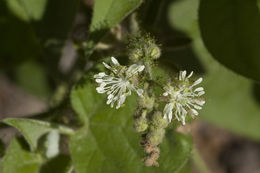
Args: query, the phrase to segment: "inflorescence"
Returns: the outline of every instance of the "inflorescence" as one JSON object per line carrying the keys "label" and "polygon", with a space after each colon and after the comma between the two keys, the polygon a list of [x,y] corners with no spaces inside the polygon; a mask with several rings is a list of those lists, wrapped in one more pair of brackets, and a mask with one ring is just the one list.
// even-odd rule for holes
{"label": "inflorescence", "polygon": [[[111,72],[108,75],[104,71],[94,75],[95,80],[99,85],[96,89],[98,93],[107,93],[107,102],[112,108],[116,102],[116,109],[119,109],[124,103],[127,97],[133,92],[137,93],[138,97],[138,106],[136,109],[134,116],[134,127],[137,132],[142,133],[142,139],[141,143],[146,153],[144,160],[145,166],[158,166],[158,161],[160,150],[158,146],[163,140],[166,128],[172,120],[176,119],[184,125],[186,124],[187,116],[189,115],[193,118],[199,114],[197,110],[201,110],[203,105],[205,104],[205,100],[201,96],[205,94],[204,87],[197,87],[202,81],[202,77],[194,81],[191,78],[194,72],[191,72],[188,76],[186,71],[180,71],[177,77],[172,79],[166,72],[164,75],[168,76],[169,80],[163,83],[156,81],[157,79],[153,77],[153,69],[155,65],[155,61],[160,57],[160,48],[155,43],[155,41],[148,36],[133,39],[129,47],[129,58],[134,64],[127,66],[121,65],[116,58],[112,57],[110,65],[103,62],[103,66]],[[163,89],[159,95],[153,91],[156,83],[159,87]],[[160,104],[164,104],[164,109],[161,108]]]}

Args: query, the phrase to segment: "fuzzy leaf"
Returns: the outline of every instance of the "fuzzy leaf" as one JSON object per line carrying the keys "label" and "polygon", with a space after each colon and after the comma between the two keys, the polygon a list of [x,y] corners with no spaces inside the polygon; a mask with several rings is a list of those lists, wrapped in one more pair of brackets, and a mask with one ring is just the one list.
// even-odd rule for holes
{"label": "fuzzy leaf", "polygon": [[92,21],[90,28],[90,41],[92,41],[95,43],[101,38],[102,38],[105,33],[111,28],[115,26],[116,24],[120,22],[130,13],[139,6],[142,2],[142,0],[95,0],[94,6],[94,10],[93,14]]}
{"label": "fuzzy leaf", "polygon": [[213,56],[216,59],[227,67],[238,73],[250,78],[256,80],[260,81],[260,63],[259,59],[260,55],[260,51],[259,47],[260,43],[260,12],[257,6],[257,0],[202,0],[200,4],[199,13],[199,21],[202,38],[207,48]]}
{"label": "fuzzy leaf", "polygon": [[73,134],[73,130],[69,128],[62,126],[55,125],[48,122],[41,121],[29,119],[17,118],[6,118],[8,119],[4,119],[3,122],[9,125],[14,127],[20,131],[25,138],[29,144],[32,151],[35,151],[37,148],[37,143],[39,138],[43,135],[55,129],[56,129],[61,133],[69,135]]}
{"label": "fuzzy leaf", "polygon": [[13,139],[10,144],[8,148],[7,152],[3,159],[1,164],[0,171],[2,173],[36,173],[38,172],[38,168],[41,163],[41,159],[40,155],[32,153],[31,153],[25,149],[18,139]]}
{"label": "fuzzy leaf", "polygon": [[[257,102],[256,94],[253,96],[253,85],[252,81],[236,74],[224,67],[212,58],[204,46],[199,33],[198,21],[196,12],[199,6],[199,0],[184,0],[172,4],[171,11],[171,16],[173,27],[186,32],[193,40],[192,48],[194,53],[200,60],[207,72],[204,77],[204,81],[202,84],[206,92],[205,96],[206,98],[206,103],[200,113],[200,117],[209,122],[230,130],[238,134],[250,137],[255,139],[260,140],[260,114],[259,116],[260,108],[259,102]],[[177,20],[178,16],[183,16],[181,20]],[[186,11],[190,11],[190,13],[186,13]]]}
{"label": "fuzzy leaf", "polygon": [[[149,168],[144,166],[142,159],[144,156],[144,152],[140,144],[140,134],[136,133],[133,128],[133,114],[136,107],[136,97],[132,96],[127,98],[125,106],[117,110],[106,105],[104,101],[95,90],[93,85],[88,84],[79,90],[75,88],[71,95],[74,110],[88,120],[88,124],[77,132],[70,140],[70,150],[74,166],[77,173],[112,173],[121,172],[128,173],[137,172],[135,173],[156,172],[177,172],[186,164],[191,152],[191,138],[186,136],[169,131],[160,147],[161,149],[161,155],[159,161],[161,167],[155,168]],[[101,99],[101,101],[97,102],[97,98]],[[91,105],[95,105],[94,110]]]}
{"label": "fuzzy leaf", "polygon": [[98,94],[97,93],[96,89],[91,85],[88,84],[83,86],[85,87],[79,86],[74,87],[74,88],[71,93],[71,103],[75,111],[79,117],[81,121],[86,123],[88,121],[88,117],[93,116],[100,107],[100,106],[104,104],[104,95]]}

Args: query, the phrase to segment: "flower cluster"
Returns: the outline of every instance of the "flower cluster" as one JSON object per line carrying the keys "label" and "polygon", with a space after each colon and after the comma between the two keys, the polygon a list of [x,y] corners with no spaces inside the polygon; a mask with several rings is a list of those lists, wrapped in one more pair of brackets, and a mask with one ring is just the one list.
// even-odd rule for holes
{"label": "flower cluster", "polygon": [[167,85],[164,89],[165,89],[165,91],[162,95],[169,98],[169,102],[165,107],[163,112],[165,120],[167,117],[170,122],[172,119],[172,115],[174,114],[177,120],[182,122],[183,125],[185,125],[185,119],[188,113],[194,118],[194,115],[198,115],[197,109],[198,110],[200,110],[205,103],[205,101],[199,97],[206,93],[205,92],[202,86],[194,89],[194,87],[202,82],[202,78],[200,78],[194,82],[190,84],[189,78],[192,76],[193,72],[192,72],[187,76],[186,77],[187,72],[185,71],[180,71],[178,81],[179,81],[176,86]]}
{"label": "flower cluster", "polygon": [[[186,71],[180,71],[179,75],[178,80],[174,86],[169,83],[169,84],[164,87],[165,92],[163,94],[164,97],[167,97],[168,101],[165,106],[163,112],[163,117],[171,122],[174,115],[177,120],[182,122],[183,125],[185,125],[185,120],[187,115],[190,114],[193,118],[198,115],[197,110],[200,110],[205,103],[205,101],[199,97],[206,93],[202,87],[198,87],[194,89],[194,87],[202,82],[202,78],[200,78],[194,82],[190,83],[190,79],[193,73],[192,71],[188,76]],[[120,65],[116,58],[111,57],[111,61],[110,66],[104,62],[103,63],[106,68],[111,71],[110,76],[103,72],[97,73],[94,77],[99,85],[96,89],[98,93],[105,93],[108,95],[107,100],[107,104],[110,104],[112,108],[117,101],[116,109],[120,108],[120,106],[124,103],[127,96],[131,95],[132,91],[137,92],[138,96],[143,97],[143,89],[139,89],[134,83],[132,79],[140,72],[144,70],[145,66],[141,65],[133,64],[129,67]]]}
{"label": "flower cluster", "polygon": [[108,75],[103,72],[97,73],[99,74],[94,75],[94,77],[99,85],[96,89],[98,93],[105,93],[108,95],[107,99],[107,104],[111,104],[111,107],[113,107],[115,102],[117,102],[116,109],[120,108],[121,105],[125,102],[126,96],[132,95],[131,94],[131,92],[134,91],[140,96],[142,97],[143,90],[136,87],[132,80],[138,73],[143,71],[145,67],[141,65],[134,64],[128,67],[120,65],[116,58],[112,57],[111,58],[111,64],[109,65],[103,62],[104,66],[111,71],[111,75]]}
{"label": "flower cluster", "polygon": [[[188,114],[193,118],[198,115],[198,109],[199,111],[206,102],[201,97],[205,92],[203,87],[198,87],[196,86],[202,82],[202,77],[194,81],[191,79],[193,72],[187,75],[187,71],[180,71],[179,76],[174,81],[170,82],[171,78],[167,72],[164,69],[156,67],[156,62],[160,55],[160,49],[156,44],[154,39],[152,39],[148,36],[144,37],[138,37],[133,40],[129,47],[129,58],[134,64],[127,66],[120,65],[116,58],[111,57],[111,64],[102,63],[110,72],[110,75],[103,72],[94,75],[95,80],[99,85],[96,89],[98,93],[107,93],[107,103],[113,107],[116,103],[116,109],[120,108],[124,103],[127,97],[133,92],[137,93],[138,97],[138,105],[133,116],[134,120],[134,129],[143,135],[140,143],[146,154],[143,161],[146,166],[159,166],[158,159],[160,154],[160,150],[159,146],[165,135],[166,129],[172,120],[176,119],[185,125]],[[161,93],[157,92],[163,89]],[[161,106],[164,106],[163,110]]]}

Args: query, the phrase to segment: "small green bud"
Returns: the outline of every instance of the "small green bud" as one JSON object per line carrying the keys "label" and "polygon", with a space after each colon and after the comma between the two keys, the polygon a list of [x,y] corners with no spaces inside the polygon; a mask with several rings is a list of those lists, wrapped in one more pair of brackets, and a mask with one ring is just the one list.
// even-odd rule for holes
{"label": "small green bud", "polygon": [[150,57],[152,57],[152,59],[158,59],[159,58],[161,54],[161,50],[160,49],[156,44],[151,44],[153,45],[148,46],[146,50],[146,55]]}
{"label": "small green bud", "polygon": [[150,109],[152,109],[154,107],[155,99],[152,97],[147,96],[149,95],[144,95],[144,96],[140,101],[140,105],[145,108]]}
{"label": "small green bud", "polygon": [[155,146],[159,145],[162,141],[165,133],[165,130],[163,129],[158,129],[154,130],[150,130],[152,131],[148,132],[147,137],[147,141],[148,141],[150,145]]}
{"label": "small green bud", "polygon": [[129,56],[130,60],[131,60],[136,63],[137,62],[141,59],[144,55],[143,51],[140,49],[137,48],[132,50],[131,51],[129,54]]}
{"label": "small green bud", "polygon": [[155,128],[166,128],[168,125],[168,120],[163,118],[162,115],[162,113],[158,111],[154,113],[152,117],[152,123]]}
{"label": "small green bud", "polygon": [[140,118],[139,116],[136,120],[135,118],[134,125],[134,127],[137,132],[141,132],[145,131],[148,127],[148,123],[146,118],[142,116]]}

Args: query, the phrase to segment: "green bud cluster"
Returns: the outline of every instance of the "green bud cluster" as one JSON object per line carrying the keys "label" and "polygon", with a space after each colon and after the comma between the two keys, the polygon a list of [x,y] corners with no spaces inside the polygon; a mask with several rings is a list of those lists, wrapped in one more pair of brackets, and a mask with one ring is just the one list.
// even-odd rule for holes
{"label": "green bud cluster", "polygon": [[153,59],[158,59],[160,57],[161,53],[161,51],[159,47],[155,44],[152,44],[148,46],[145,51],[146,51],[146,56],[148,56],[152,58]]}
{"label": "green bud cluster", "polygon": [[158,145],[162,142],[165,135],[165,129],[168,125],[168,121],[162,117],[162,113],[160,111],[156,111],[151,115],[149,124],[149,128],[146,133],[143,137],[142,144],[145,149],[146,155],[144,162],[146,166],[157,166],[159,165],[157,161],[159,157],[160,149],[159,151]]}
{"label": "green bud cluster", "polygon": [[[184,125],[186,116],[189,113],[193,117],[199,113],[195,110],[200,110],[205,102],[199,97],[205,93],[203,87],[193,88],[202,81],[202,77],[192,82],[188,79],[192,76],[193,72],[188,75],[186,70],[179,72],[178,78],[172,83],[173,78],[163,69],[158,67],[156,61],[161,55],[161,50],[152,37],[148,34],[139,34],[131,39],[128,47],[129,57],[134,63],[143,67],[142,75],[137,77],[132,83],[137,83],[142,85],[142,93],[141,97],[138,97],[138,107],[135,112],[134,119],[134,127],[136,131],[142,134],[142,139],[141,144],[143,147],[146,154],[144,160],[145,166],[158,166],[158,160],[160,153],[159,145],[162,143],[165,135],[165,130],[171,120],[175,118]],[[165,109],[161,109],[163,105]]]}
{"label": "green bud cluster", "polygon": [[150,145],[155,146],[159,145],[162,141],[165,133],[165,130],[163,129],[153,129],[151,128],[147,134],[147,140]]}
{"label": "green bud cluster", "polygon": [[143,110],[145,111],[143,111],[141,116],[136,118],[134,122],[134,127],[137,132],[142,132],[146,130],[147,130],[148,126],[148,121],[146,117],[147,113],[147,111]]}
{"label": "green bud cluster", "polygon": [[128,47],[129,51],[129,58],[135,63],[142,61],[149,61],[150,59],[150,62],[159,58],[161,54],[161,51],[158,45],[156,44],[154,39],[148,34],[144,35],[146,36],[141,36],[141,34],[138,34],[137,36],[131,39]]}
{"label": "green bud cluster", "polygon": [[144,92],[143,97],[139,98],[138,103],[138,107],[136,110],[134,118],[134,127],[137,132],[142,133],[142,139],[141,144],[143,147],[146,154],[145,159],[144,157],[144,162],[146,166],[159,166],[157,161],[159,157],[160,151],[158,146],[162,141],[164,137],[165,133],[165,129],[169,123],[165,118],[164,120],[161,112],[157,110],[158,105],[155,104],[156,98],[153,92],[153,84],[149,82],[152,78],[152,68],[154,65],[156,60],[160,57],[161,53],[159,46],[157,46],[154,39],[150,35],[146,34],[145,36],[138,35],[130,40],[130,43],[128,47],[129,51],[129,59],[135,63],[145,65],[145,72],[143,77],[144,83]]}

